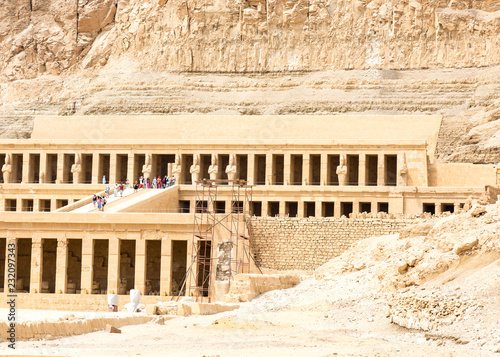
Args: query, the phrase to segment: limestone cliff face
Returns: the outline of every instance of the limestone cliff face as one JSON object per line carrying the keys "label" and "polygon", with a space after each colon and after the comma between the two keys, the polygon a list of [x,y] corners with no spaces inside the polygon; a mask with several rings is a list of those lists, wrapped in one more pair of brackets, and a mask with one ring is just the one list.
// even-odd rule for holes
{"label": "limestone cliff face", "polygon": [[127,59],[133,61],[137,70],[154,70],[236,72],[385,68],[470,67],[500,64],[500,1],[494,0],[236,0],[2,0],[0,8],[0,71],[3,80],[33,78],[43,73],[55,74],[88,68],[99,69],[114,60]]}

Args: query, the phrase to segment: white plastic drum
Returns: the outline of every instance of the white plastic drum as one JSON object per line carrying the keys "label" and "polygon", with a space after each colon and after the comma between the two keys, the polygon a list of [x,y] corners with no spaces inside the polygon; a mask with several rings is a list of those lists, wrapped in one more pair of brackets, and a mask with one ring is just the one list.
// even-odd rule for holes
{"label": "white plastic drum", "polygon": [[118,305],[118,295],[116,294],[108,294],[108,305]]}
{"label": "white plastic drum", "polygon": [[135,289],[131,289],[130,292],[130,301],[134,303],[138,303],[140,300],[141,293],[140,295],[140,290]]}

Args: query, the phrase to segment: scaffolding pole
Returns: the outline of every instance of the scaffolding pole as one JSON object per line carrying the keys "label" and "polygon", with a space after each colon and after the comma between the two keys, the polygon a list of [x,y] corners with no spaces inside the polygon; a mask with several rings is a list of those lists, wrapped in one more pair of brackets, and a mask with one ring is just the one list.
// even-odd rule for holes
{"label": "scaffolding pole", "polygon": [[[191,243],[191,262],[179,293],[179,297],[184,293],[193,297],[198,301],[212,301],[215,293],[215,284],[218,265],[218,245],[223,243],[229,246],[229,268],[227,273],[223,273],[223,281],[227,280],[229,287],[236,274],[243,273],[250,273],[253,260],[250,250],[252,187],[244,180],[213,180],[203,179],[195,182],[195,206],[193,232]],[[228,187],[231,191],[231,208],[225,212],[217,212],[217,199],[219,187]]]}

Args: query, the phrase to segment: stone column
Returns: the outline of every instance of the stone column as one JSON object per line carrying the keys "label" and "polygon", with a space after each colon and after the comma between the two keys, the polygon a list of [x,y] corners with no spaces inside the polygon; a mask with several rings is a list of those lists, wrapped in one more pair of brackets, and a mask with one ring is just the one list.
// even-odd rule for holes
{"label": "stone column", "polygon": [[29,153],[23,153],[23,158],[22,177],[22,183],[29,183],[29,175],[30,171],[29,158]]}
{"label": "stone column", "polygon": [[35,198],[33,200],[33,212],[39,212],[39,204],[40,200]]}
{"label": "stone column", "polygon": [[[163,237],[161,243],[161,251],[160,284],[160,296],[166,296],[171,295],[171,241],[167,237]],[[191,285],[191,280],[189,279],[186,285],[186,292],[188,289],[190,283]],[[190,248],[191,244],[188,244],[188,253]],[[187,267],[190,266],[188,261]],[[188,254],[190,259],[189,252]]]}
{"label": "stone column", "polygon": [[285,153],[284,156],[284,185],[293,185],[292,179],[291,164],[291,154],[289,153]]}
{"label": "stone column", "polygon": [[360,155],[359,153],[359,168],[358,173],[359,171],[358,180],[358,185],[361,186],[366,186],[366,155],[365,153],[361,153]]}
{"label": "stone column", "polygon": [[435,205],[435,214],[437,215],[442,213],[442,207],[440,202],[436,202]]}
{"label": "stone column", "polygon": [[41,239],[37,237],[32,239],[31,256],[31,265],[30,280],[30,284],[29,293],[40,293],[42,284],[42,263],[43,265],[42,256],[42,243]]}
{"label": "stone column", "polygon": [[316,199],[315,202],[315,217],[317,218],[322,217],[322,201],[320,199]]}
{"label": "stone column", "polygon": [[302,170],[303,175],[302,179],[303,185],[311,185],[311,177],[310,158],[310,154],[303,154],[303,172]]}
{"label": "stone column", "polygon": [[57,158],[57,174],[56,183],[60,184],[63,183],[64,173],[64,154],[63,152],[59,152]]}
{"label": "stone column", "polygon": [[97,184],[103,181],[99,181],[98,173],[99,169],[99,153],[95,153],[93,154],[92,163],[92,184]]}
{"label": "stone column", "polygon": [[353,213],[358,214],[360,213],[360,204],[358,200],[354,200],[353,203]]}
{"label": "stone column", "polygon": [[248,159],[247,176],[247,180],[249,185],[253,186],[255,183],[255,154],[248,154]]}
{"label": "stone column", "polygon": [[117,159],[117,154],[115,153],[110,153],[110,165],[109,178],[106,178],[110,185],[110,187],[116,183],[116,179]]}
{"label": "stone column", "polygon": [[40,155],[40,179],[39,183],[44,183],[44,185],[47,181],[47,174],[46,170],[47,162],[47,153],[43,152]]}
{"label": "stone column", "polygon": [[298,217],[304,217],[304,210],[305,206],[304,201],[298,201],[297,216]]}
{"label": "stone column", "polygon": [[145,295],[146,266],[146,239],[136,239],[136,246],[135,269],[135,288],[141,291],[141,295]]}
{"label": "stone column", "polygon": [[459,209],[460,211],[460,203],[454,203],[454,213],[458,212]]}
{"label": "stone column", "polygon": [[266,185],[274,185],[275,181],[275,178],[273,172],[273,156],[271,153],[267,153],[266,156]]}
{"label": "stone column", "polygon": [[137,182],[139,178],[140,177],[134,177],[135,166],[135,161],[134,154],[129,153],[128,155],[127,168],[127,177],[132,188],[136,180]]}
{"label": "stone column", "polygon": [[[193,264],[193,271],[190,273],[186,275],[188,275],[186,281],[186,286],[185,290],[187,295],[190,286],[192,286],[196,284],[195,277],[196,272],[197,274],[197,268],[196,264]],[[187,270],[191,266],[194,253],[196,253],[192,250],[196,248],[192,245],[190,241],[187,242],[187,247],[186,264]],[[171,260],[170,260],[168,265],[170,269],[171,265]],[[171,276],[171,271],[169,270],[169,280]],[[171,243],[169,243],[170,248],[171,247]],[[214,246],[212,249],[216,249]],[[170,284],[170,290],[171,288],[171,282]]]}
{"label": "stone column", "polygon": [[56,199],[51,199],[51,209],[50,207],[51,212],[56,210],[57,208],[57,203]]}
{"label": "stone column", "polygon": [[341,216],[341,202],[339,201],[335,201],[334,204],[334,217],[336,218],[340,218]]}
{"label": "stone column", "polygon": [[279,201],[279,217],[285,217],[286,213],[286,202],[284,201]]}
{"label": "stone column", "polygon": [[94,251],[93,239],[87,237],[82,240],[82,252],[81,267],[82,271],[81,280],[81,290],[83,294],[91,294],[92,289],[93,271],[93,249]]}
{"label": "stone column", "polygon": [[67,276],[68,254],[68,242],[66,238],[57,240],[57,246],[56,269],[55,292],[58,293],[66,293],[67,289]]}
{"label": "stone column", "polygon": [[408,182],[408,169],[407,165],[406,156],[404,152],[402,153],[398,153],[397,156],[396,180],[396,185],[401,187],[402,186],[407,186]]}
{"label": "stone column", "polygon": [[326,154],[321,154],[320,171],[320,185],[327,185],[328,181],[328,155]]}
{"label": "stone column", "polygon": [[379,153],[381,154],[378,154],[378,163],[377,182],[377,186],[385,186],[385,157],[383,153]]}
{"label": "stone column", "polygon": [[225,213],[227,214],[231,213],[232,205],[232,200],[230,199],[228,200],[226,200],[225,207]]}
{"label": "stone column", "polygon": [[119,289],[120,271],[120,239],[116,238],[117,237],[113,237],[109,239],[109,245],[108,268],[108,294],[118,294]]}
{"label": "stone column", "polygon": [[261,216],[264,217],[268,216],[268,210],[269,202],[267,201],[262,201],[261,212]]}

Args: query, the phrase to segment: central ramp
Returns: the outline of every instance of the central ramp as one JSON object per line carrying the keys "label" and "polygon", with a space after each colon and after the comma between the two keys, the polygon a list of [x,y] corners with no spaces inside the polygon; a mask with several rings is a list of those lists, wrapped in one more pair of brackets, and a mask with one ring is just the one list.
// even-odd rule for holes
{"label": "central ramp", "polygon": [[[165,189],[144,189],[130,196],[125,200],[118,200],[111,205],[106,207],[105,212],[107,213],[122,212],[139,212],[178,213],[178,192],[179,186],[173,186]],[[157,209],[159,202],[166,204],[165,205],[162,210]]]}

